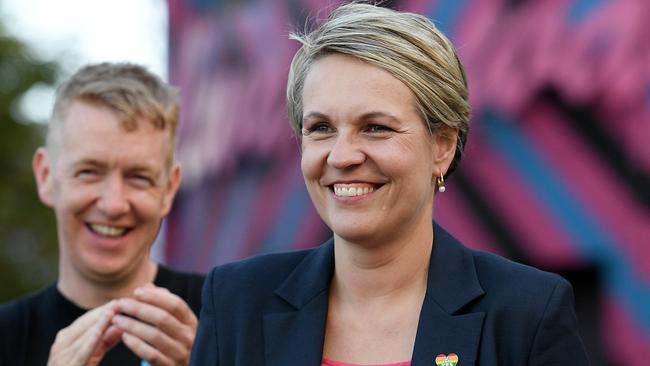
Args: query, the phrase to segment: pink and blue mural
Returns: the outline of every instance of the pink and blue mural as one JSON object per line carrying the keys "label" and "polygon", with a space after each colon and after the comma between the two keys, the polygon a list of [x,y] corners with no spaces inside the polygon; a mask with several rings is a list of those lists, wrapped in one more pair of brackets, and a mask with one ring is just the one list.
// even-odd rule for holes
{"label": "pink and blue mural", "polygon": [[[428,15],[455,41],[468,72],[473,117],[466,155],[457,172],[449,179],[446,192],[437,198],[435,219],[469,246],[490,251],[549,270],[565,274],[588,269],[596,273],[596,292],[577,316],[587,318],[590,311],[599,326],[582,328],[589,343],[594,365],[647,365],[650,358],[650,37],[650,2],[643,0],[442,0],[436,1],[394,0],[383,5]],[[302,28],[306,19],[323,18],[336,1],[308,0],[264,1],[170,0],[170,77],[183,96],[178,150],[184,171],[184,183],[167,225],[166,261],[175,266],[206,271],[214,265],[255,254],[317,245],[330,235],[313,209],[300,175],[298,148],[288,124],[284,104],[285,83],[289,62],[298,45],[286,38],[290,30]],[[573,282],[580,303],[583,283],[578,276]]]}

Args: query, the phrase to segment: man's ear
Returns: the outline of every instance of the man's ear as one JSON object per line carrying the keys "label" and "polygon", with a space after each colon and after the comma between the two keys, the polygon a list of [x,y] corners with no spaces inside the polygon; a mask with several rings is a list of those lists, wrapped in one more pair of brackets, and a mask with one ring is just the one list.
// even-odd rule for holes
{"label": "man's ear", "polygon": [[434,141],[435,144],[434,149],[434,163],[437,169],[436,168],[434,179],[442,174],[445,175],[454,158],[458,141],[458,129],[447,127],[443,127],[435,132]]}
{"label": "man's ear", "polygon": [[42,203],[49,207],[53,207],[54,204],[53,199],[53,183],[51,158],[48,154],[48,151],[43,147],[41,147],[36,150],[32,160],[32,167],[37,187],[39,197]]}
{"label": "man's ear", "polygon": [[179,163],[175,162],[169,173],[168,181],[163,194],[163,205],[162,216],[166,216],[169,212],[171,208],[174,198],[179,188],[181,180],[181,168]]}

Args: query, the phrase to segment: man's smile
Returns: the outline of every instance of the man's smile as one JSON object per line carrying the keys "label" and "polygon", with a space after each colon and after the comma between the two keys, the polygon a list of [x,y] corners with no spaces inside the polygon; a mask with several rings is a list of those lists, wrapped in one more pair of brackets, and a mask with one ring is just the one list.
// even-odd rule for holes
{"label": "man's smile", "polygon": [[92,232],[105,237],[116,238],[124,236],[131,228],[113,226],[98,224],[89,223],[87,226]]}

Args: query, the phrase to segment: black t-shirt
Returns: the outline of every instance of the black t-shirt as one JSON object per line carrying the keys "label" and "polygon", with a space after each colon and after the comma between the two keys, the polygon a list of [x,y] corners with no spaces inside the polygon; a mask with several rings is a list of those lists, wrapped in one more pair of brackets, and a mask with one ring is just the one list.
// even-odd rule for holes
{"label": "black t-shirt", "polygon": [[[51,347],[58,331],[66,327],[88,310],[79,307],[60,294],[55,283],[27,297],[0,306],[0,366],[21,365],[46,365]],[[154,282],[157,286],[166,288],[186,301],[198,318],[201,304],[201,292],[204,275],[176,272],[159,265],[157,274]],[[100,365],[141,365],[141,360],[120,341],[116,346],[109,351],[102,361]]]}

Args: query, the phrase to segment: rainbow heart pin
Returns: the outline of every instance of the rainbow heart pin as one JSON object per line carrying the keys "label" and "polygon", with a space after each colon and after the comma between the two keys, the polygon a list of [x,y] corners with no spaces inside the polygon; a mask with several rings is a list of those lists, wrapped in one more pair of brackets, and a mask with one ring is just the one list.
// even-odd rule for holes
{"label": "rainbow heart pin", "polygon": [[440,354],[436,357],[435,362],[437,366],[455,366],[458,362],[459,358],[458,357],[455,353],[451,353],[447,355],[444,354]]}

